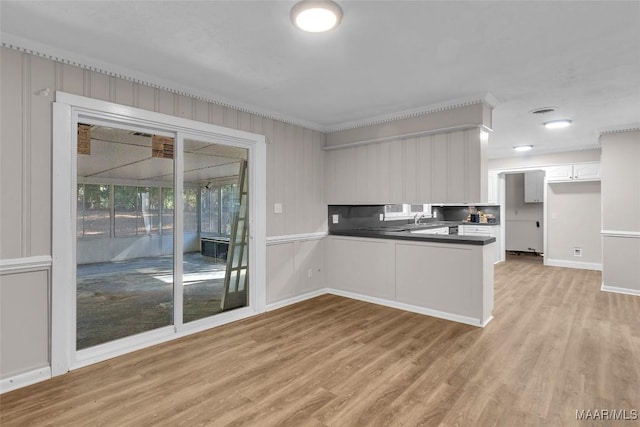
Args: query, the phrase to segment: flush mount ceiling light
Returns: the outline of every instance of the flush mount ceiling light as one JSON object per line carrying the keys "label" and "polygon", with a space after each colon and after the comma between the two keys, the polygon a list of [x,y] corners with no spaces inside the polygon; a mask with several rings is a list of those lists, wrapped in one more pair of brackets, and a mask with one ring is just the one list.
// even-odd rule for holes
{"label": "flush mount ceiling light", "polygon": [[303,0],[293,6],[290,13],[290,18],[294,26],[304,31],[311,32],[324,32],[330,30],[338,25],[342,18],[342,10],[339,5],[332,1],[319,1]]}
{"label": "flush mount ceiling light", "polygon": [[563,119],[559,120],[555,120],[544,122],[543,124],[546,128],[551,129],[555,129],[564,128],[570,126],[572,123],[572,121],[568,119]]}
{"label": "flush mount ceiling light", "polygon": [[533,145],[522,145],[518,146],[514,146],[513,149],[518,152],[525,152],[531,150],[533,147]]}

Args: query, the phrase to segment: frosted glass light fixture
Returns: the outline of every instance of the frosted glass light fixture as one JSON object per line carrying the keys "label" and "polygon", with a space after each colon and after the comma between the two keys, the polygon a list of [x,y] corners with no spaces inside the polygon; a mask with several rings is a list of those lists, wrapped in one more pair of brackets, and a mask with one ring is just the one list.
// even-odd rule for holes
{"label": "frosted glass light fixture", "polygon": [[332,1],[319,1],[303,0],[293,6],[290,13],[290,18],[294,26],[304,31],[311,32],[324,32],[330,30],[338,25],[342,18],[342,10],[338,4]]}
{"label": "frosted glass light fixture", "polygon": [[518,152],[523,152],[530,151],[533,147],[533,145],[522,145],[518,146],[514,146],[513,149]]}
{"label": "frosted glass light fixture", "polygon": [[555,120],[544,122],[543,124],[546,128],[551,129],[557,129],[567,127],[571,125],[572,121],[568,119],[562,119],[560,120]]}

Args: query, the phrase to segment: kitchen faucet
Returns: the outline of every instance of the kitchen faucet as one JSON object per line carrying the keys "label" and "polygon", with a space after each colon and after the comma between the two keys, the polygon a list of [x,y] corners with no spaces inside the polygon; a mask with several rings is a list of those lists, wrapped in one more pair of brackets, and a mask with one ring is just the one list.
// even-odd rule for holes
{"label": "kitchen faucet", "polygon": [[417,213],[414,217],[414,225],[418,225],[419,224],[421,219],[425,217],[425,214],[423,213]]}

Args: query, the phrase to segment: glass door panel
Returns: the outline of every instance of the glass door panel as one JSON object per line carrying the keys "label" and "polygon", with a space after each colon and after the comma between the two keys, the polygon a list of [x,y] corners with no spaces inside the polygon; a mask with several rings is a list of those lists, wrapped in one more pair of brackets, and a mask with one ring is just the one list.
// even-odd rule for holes
{"label": "glass door panel", "polygon": [[78,124],[76,254],[76,349],[80,350],[173,324],[173,251],[174,181],[173,138],[113,127],[85,124]]}
{"label": "glass door panel", "polygon": [[183,211],[184,220],[183,241],[183,322],[185,323],[211,316],[221,312],[225,278],[228,259],[235,259],[229,251],[232,232],[235,223],[238,219],[238,209],[240,205],[239,185],[241,166],[248,156],[248,150],[199,140],[186,138],[184,142],[184,168]]}

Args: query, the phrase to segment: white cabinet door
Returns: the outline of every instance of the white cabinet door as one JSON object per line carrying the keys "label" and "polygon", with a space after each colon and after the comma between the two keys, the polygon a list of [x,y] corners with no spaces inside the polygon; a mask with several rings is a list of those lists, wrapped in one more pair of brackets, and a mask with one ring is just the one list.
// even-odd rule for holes
{"label": "white cabinet door", "polygon": [[546,173],[547,181],[567,181],[572,179],[573,175],[573,165],[560,165],[558,166],[554,166],[546,168]]}
{"label": "white cabinet door", "polygon": [[576,180],[597,180],[601,178],[601,170],[600,163],[586,163],[584,164],[577,164],[573,166],[573,178]]}
{"label": "white cabinet door", "polygon": [[593,162],[591,163],[585,163],[570,165],[555,166],[547,168],[547,181],[550,182],[556,181],[595,180],[601,180],[601,169],[600,162]]}
{"label": "white cabinet door", "polygon": [[524,173],[524,203],[536,203],[543,202],[543,198],[544,178],[545,174],[544,171],[533,171]]}

